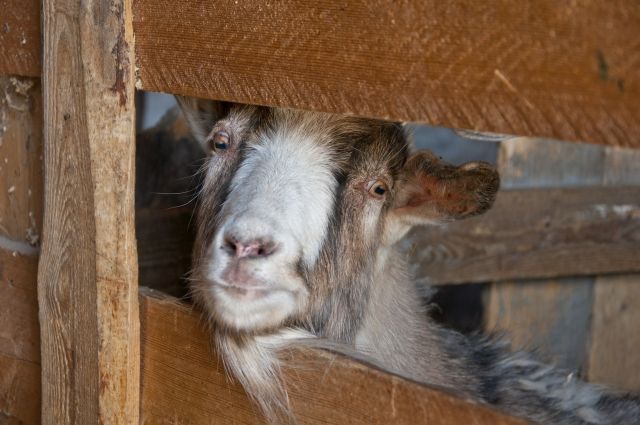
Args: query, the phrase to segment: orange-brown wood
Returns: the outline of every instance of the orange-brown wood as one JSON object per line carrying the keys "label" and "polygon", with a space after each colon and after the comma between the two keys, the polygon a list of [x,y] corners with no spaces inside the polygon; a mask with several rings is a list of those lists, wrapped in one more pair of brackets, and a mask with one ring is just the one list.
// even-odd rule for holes
{"label": "orange-brown wood", "polygon": [[41,75],[41,48],[40,15],[40,0],[0,0],[0,75],[16,75],[37,77]]}
{"label": "orange-brown wood", "polygon": [[139,88],[248,103],[327,111],[407,121],[423,121],[449,127],[522,135],[535,135],[616,145],[640,146],[640,6],[633,0],[562,2],[544,0],[529,4],[514,0],[405,1],[379,0],[354,2],[297,0],[282,2],[215,2],[196,0],[177,4],[171,0],[134,0],[134,12]]}
{"label": "orange-brown wood", "polygon": [[[210,348],[209,337],[198,313],[174,299],[145,290],[140,296],[142,336],[142,379],[141,422],[147,424],[256,424],[264,422],[250,404],[242,389],[226,377],[222,366]],[[465,425],[469,424],[514,425],[525,422],[502,415],[487,408],[434,389],[411,382],[356,362],[339,355],[317,350],[295,351],[287,362],[285,373],[293,409],[300,424],[394,424]]]}
{"label": "orange-brown wood", "polygon": [[[38,259],[36,254],[26,255],[15,250],[10,250],[3,247],[0,251],[0,299],[2,303],[0,310],[0,424],[9,423],[2,420],[15,420],[17,424],[36,425],[40,423],[40,405],[41,395],[40,372],[40,342],[36,288],[37,264]],[[13,248],[20,249],[20,245],[13,241]],[[11,245],[5,240],[0,245]]]}
{"label": "orange-brown wood", "polygon": [[39,244],[43,207],[42,191],[43,185],[42,160],[42,97],[39,79],[0,76],[0,235],[16,242],[22,242],[35,247]]}
{"label": "orange-brown wood", "polygon": [[0,308],[0,423],[12,424],[35,425],[40,423],[41,386],[40,381],[40,334],[38,318],[37,281],[38,250],[42,211],[42,102],[39,79],[0,76],[0,300],[3,304]]}

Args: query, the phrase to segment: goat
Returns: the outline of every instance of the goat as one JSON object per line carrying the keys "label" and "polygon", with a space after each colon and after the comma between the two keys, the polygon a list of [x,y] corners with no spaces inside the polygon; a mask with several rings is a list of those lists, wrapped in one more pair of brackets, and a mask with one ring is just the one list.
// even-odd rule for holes
{"label": "goat", "polygon": [[178,102],[196,139],[210,155],[204,167],[204,177],[199,197],[192,283],[193,296],[211,318],[216,345],[227,369],[241,384],[271,422],[293,421],[279,374],[278,350],[297,344],[317,346],[355,354],[390,371],[429,384],[448,388],[532,421],[547,424],[640,424],[640,398],[611,393],[535,360],[526,353],[508,353],[505,343],[480,336],[466,337],[429,320],[418,290],[407,274],[403,257],[394,245],[412,226],[437,224],[481,214],[491,207],[499,187],[499,175],[491,165],[477,161],[453,167],[427,151],[410,154],[407,139],[401,124],[331,114],[243,105],[179,97]]}

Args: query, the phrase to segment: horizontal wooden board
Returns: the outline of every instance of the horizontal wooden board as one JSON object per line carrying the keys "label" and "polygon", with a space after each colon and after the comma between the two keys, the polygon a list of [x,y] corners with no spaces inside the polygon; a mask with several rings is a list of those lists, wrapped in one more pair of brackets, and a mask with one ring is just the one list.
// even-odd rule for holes
{"label": "horizontal wooden board", "polygon": [[388,0],[358,1],[216,2],[197,0],[177,4],[171,0],[133,0],[139,88],[232,101],[342,113],[406,121],[423,121],[447,127],[521,135],[532,135],[640,147],[640,6],[633,0],[562,2],[543,0],[528,5],[516,0],[396,1]]}
{"label": "horizontal wooden board", "polygon": [[615,273],[640,270],[640,187],[590,187],[589,188],[525,189],[499,192],[495,205],[486,215],[442,226],[415,229],[403,243],[408,252],[412,271],[418,280],[433,284],[497,281],[501,280]]}
{"label": "horizontal wooden board", "polygon": [[[226,377],[222,366],[210,349],[209,338],[198,313],[170,298],[150,293],[147,289],[141,296],[142,364],[141,424],[257,424],[263,422],[249,403],[242,389]],[[371,368],[338,355],[321,351],[294,352],[285,373],[293,409],[300,424],[414,424],[445,425],[466,424],[516,425],[524,422],[501,415],[485,407]]]}
{"label": "horizontal wooden board", "polygon": [[36,0],[0,0],[0,55],[0,75],[16,75],[37,77],[41,75],[40,1]]}

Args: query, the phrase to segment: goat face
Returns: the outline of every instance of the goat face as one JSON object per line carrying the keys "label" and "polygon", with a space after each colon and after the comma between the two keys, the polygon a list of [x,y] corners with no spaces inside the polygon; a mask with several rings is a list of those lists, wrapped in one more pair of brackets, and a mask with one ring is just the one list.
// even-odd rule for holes
{"label": "goat face", "polygon": [[484,211],[491,206],[499,185],[498,173],[486,163],[469,163],[458,168],[444,163],[427,151],[409,156],[406,138],[398,124],[380,121],[308,112],[218,103],[180,97],[179,102],[194,133],[209,154],[198,212],[198,232],[194,256],[194,293],[220,326],[243,332],[259,332],[289,325],[300,325],[336,340],[350,340],[356,332],[366,307],[371,279],[378,256],[414,225],[467,217]]}

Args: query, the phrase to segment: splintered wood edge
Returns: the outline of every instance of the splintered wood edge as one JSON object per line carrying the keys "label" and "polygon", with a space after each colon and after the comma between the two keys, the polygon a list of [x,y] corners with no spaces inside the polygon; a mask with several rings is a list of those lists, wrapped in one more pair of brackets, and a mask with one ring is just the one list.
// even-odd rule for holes
{"label": "splintered wood edge", "polygon": [[[459,398],[449,393],[412,382],[334,353],[312,349],[293,349],[287,356],[284,372],[291,403],[298,421],[303,424],[336,423],[378,423],[447,425],[460,424],[526,424],[522,420],[511,418],[472,401]],[[140,288],[142,361],[141,420],[159,424],[165,418],[173,418],[181,423],[204,424],[214,419],[219,423],[263,423],[239,385],[230,381],[212,349],[208,332],[199,312],[173,298],[152,290]]]}

